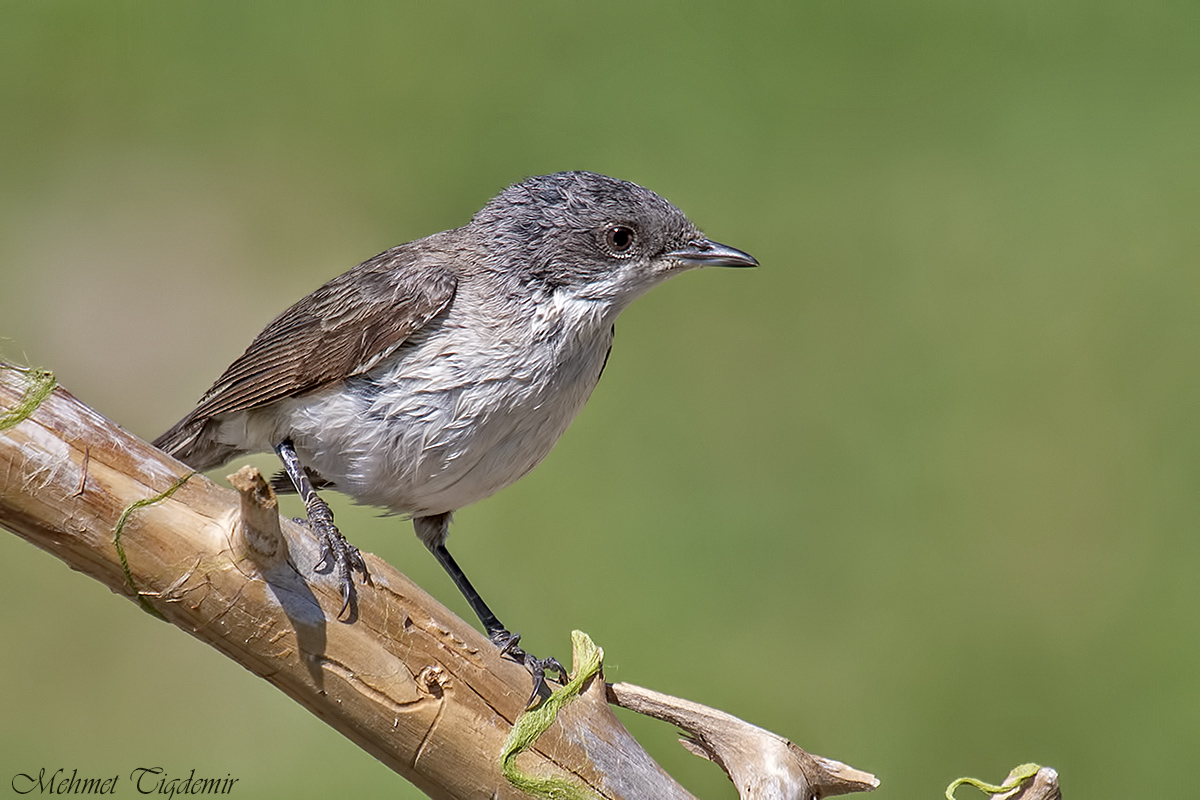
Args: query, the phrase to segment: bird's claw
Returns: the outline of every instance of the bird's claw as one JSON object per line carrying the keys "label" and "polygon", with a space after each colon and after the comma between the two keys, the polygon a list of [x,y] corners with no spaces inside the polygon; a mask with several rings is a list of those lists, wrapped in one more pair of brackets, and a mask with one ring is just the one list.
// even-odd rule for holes
{"label": "bird's claw", "polygon": [[564,684],[570,679],[567,671],[556,658],[538,658],[519,648],[520,634],[501,629],[490,634],[489,639],[497,646],[501,654],[522,665],[530,672],[533,680],[532,692],[526,704],[526,709],[533,708],[543,696],[548,696],[549,688],[546,683],[546,672],[551,671],[558,673],[560,683]]}
{"label": "bird's claw", "polygon": [[332,572],[339,581],[343,603],[337,615],[340,619],[357,599],[353,576],[356,571],[361,574],[364,583],[370,585],[370,576],[359,550],[348,542],[333,523],[332,519],[319,514],[310,516],[309,525],[316,535],[321,544],[321,556],[314,570],[320,573]]}

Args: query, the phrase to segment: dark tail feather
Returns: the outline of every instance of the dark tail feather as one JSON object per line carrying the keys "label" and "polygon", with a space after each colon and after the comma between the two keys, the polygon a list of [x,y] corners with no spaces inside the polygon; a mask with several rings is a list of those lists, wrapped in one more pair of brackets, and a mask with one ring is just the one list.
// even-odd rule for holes
{"label": "dark tail feather", "polygon": [[205,471],[220,466],[244,452],[233,446],[215,441],[210,431],[207,419],[196,420],[189,416],[183,419],[166,432],[153,441],[153,445],[198,471]]}
{"label": "dark tail feather", "polygon": [[[297,491],[290,477],[286,471],[280,471],[271,478],[270,483],[277,494],[293,494]],[[314,489],[336,488],[332,482],[325,479],[312,469],[305,467],[306,472]]]}

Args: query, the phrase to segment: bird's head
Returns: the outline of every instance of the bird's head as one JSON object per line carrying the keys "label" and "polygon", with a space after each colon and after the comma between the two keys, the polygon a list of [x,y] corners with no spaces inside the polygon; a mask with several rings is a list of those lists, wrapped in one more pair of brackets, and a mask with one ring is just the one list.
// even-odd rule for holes
{"label": "bird's head", "polygon": [[476,214],[471,224],[488,259],[487,269],[500,271],[528,286],[567,292],[571,297],[605,304],[618,311],[646,291],[672,275],[701,266],[755,267],[758,263],[751,255],[707,239],[679,209],[653,192],[635,184],[590,172],[577,171],[530,178],[504,190]]}

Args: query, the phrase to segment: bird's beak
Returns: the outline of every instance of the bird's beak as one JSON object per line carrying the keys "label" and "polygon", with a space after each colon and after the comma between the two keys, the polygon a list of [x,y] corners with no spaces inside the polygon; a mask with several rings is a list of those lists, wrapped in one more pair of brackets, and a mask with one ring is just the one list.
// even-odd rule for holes
{"label": "bird's beak", "polygon": [[690,242],[686,247],[667,253],[667,257],[688,266],[700,267],[711,266],[736,267],[755,267],[759,264],[754,257],[735,248],[706,239]]}

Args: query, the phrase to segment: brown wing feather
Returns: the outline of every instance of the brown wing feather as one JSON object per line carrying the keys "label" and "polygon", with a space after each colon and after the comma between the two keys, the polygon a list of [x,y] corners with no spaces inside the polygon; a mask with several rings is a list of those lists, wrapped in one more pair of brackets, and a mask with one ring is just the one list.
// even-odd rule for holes
{"label": "brown wing feather", "polygon": [[284,398],[299,395],[365,371],[385,357],[447,307],[455,292],[456,280],[451,272],[435,264],[401,263],[407,254],[405,246],[391,249],[332,280],[281,314],[254,339],[244,354],[232,363],[188,417],[192,420],[258,407]]}

